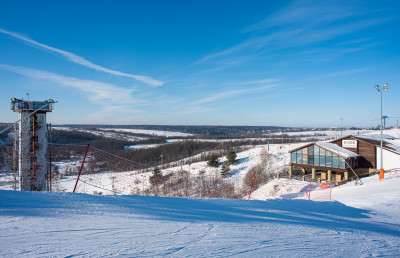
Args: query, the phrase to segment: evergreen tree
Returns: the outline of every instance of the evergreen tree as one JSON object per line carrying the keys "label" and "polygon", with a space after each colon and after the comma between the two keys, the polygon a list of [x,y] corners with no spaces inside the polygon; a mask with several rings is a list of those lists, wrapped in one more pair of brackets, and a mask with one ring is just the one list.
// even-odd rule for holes
{"label": "evergreen tree", "polygon": [[237,162],[236,158],[237,156],[236,152],[235,152],[231,149],[226,156],[227,160],[228,163],[231,164],[236,164]]}
{"label": "evergreen tree", "polygon": [[224,162],[221,167],[221,172],[220,172],[222,177],[227,177],[230,173],[231,172],[228,162]]}
{"label": "evergreen tree", "polygon": [[218,167],[220,164],[218,160],[218,155],[214,153],[212,154],[211,155],[207,163],[208,166],[213,167]]}
{"label": "evergreen tree", "polygon": [[157,185],[162,182],[162,174],[159,168],[157,167],[153,169],[153,174],[150,178],[150,181],[152,185]]}

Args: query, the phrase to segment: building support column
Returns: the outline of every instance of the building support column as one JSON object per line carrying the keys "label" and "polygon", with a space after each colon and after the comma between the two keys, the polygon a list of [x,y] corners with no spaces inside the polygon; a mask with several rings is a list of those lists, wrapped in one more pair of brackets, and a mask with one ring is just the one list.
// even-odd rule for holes
{"label": "building support column", "polygon": [[336,185],[339,185],[342,180],[342,178],[341,174],[336,174],[335,177]]}
{"label": "building support column", "polygon": [[344,173],[344,180],[346,180],[347,182],[349,173],[347,171],[345,172]]}
{"label": "building support column", "polygon": [[332,181],[332,171],[330,170],[328,170],[328,179],[326,180],[331,181]]}
{"label": "building support column", "polygon": [[314,168],[312,168],[312,179],[315,180],[316,173],[316,169]]}
{"label": "building support column", "polygon": [[293,179],[292,178],[292,166],[289,166],[289,180]]}

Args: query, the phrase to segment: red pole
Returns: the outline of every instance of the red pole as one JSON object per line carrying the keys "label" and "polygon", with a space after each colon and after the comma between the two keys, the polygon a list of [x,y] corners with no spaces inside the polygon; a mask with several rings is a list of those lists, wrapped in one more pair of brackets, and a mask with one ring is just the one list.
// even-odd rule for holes
{"label": "red pole", "polygon": [[254,173],[251,186],[250,193],[248,199],[249,200],[251,195],[254,182],[256,173],[255,171]]}
{"label": "red pole", "polygon": [[74,194],[81,174],[84,164],[87,154],[90,144],[88,144],[87,147],[84,157],[80,170],[78,176],[73,192]]}

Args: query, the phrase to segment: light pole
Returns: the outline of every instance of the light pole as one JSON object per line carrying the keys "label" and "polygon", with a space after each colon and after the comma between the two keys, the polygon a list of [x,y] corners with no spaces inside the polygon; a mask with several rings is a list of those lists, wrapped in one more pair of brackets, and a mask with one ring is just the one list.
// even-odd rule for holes
{"label": "light pole", "polygon": [[381,127],[380,125],[381,133],[381,139],[380,143],[381,153],[381,172],[383,169],[383,121],[382,108],[383,96],[382,92],[388,90],[388,84],[386,83],[385,82],[381,88],[379,85],[377,85],[375,86],[376,90],[381,93]]}

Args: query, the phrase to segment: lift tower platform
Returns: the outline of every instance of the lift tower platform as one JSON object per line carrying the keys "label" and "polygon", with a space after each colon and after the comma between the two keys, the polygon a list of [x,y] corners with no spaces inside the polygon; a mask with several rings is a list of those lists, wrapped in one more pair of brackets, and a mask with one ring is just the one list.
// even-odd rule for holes
{"label": "lift tower platform", "polygon": [[46,186],[47,162],[46,158],[47,144],[47,131],[46,116],[47,112],[52,112],[55,101],[51,99],[43,101],[26,101],[21,99],[11,98],[11,109],[15,112],[19,112],[19,149],[18,159],[19,189],[22,191],[46,191]]}

